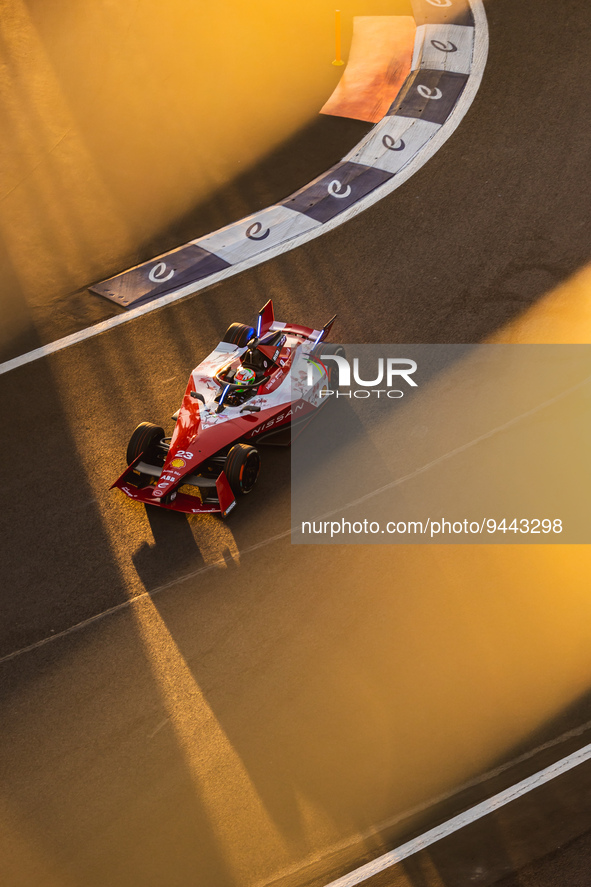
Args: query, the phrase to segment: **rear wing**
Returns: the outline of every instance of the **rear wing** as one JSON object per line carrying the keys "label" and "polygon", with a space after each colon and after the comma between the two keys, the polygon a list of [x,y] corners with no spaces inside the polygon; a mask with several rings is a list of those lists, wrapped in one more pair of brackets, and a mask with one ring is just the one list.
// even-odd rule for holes
{"label": "rear wing", "polygon": [[325,325],[320,331],[313,344],[316,345],[327,338],[334,323],[337,317],[336,313]]}
{"label": "rear wing", "polygon": [[271,327],[274,322],[274,312],[272,299],[267,302],[260,311],[257,319],[256,334],[258,339],[271,329]]}

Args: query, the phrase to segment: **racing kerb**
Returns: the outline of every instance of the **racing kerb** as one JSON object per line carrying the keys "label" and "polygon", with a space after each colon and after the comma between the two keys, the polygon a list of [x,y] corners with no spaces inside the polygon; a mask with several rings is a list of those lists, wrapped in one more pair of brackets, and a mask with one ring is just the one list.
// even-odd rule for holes
{"label": "racing kerb", "polygon": [[384,117],[353,150],[334,166],[301,189],[275,205],[90,287],[92,291],[126,308],[155,301],[163,305],[299,245],[344,222],[398,187],[434,153],[452,133],[468,109],[480,84],[488,49],[488,29],[482,0],[412,0],[413,12],[417,27],[411,71],[397,98]]}

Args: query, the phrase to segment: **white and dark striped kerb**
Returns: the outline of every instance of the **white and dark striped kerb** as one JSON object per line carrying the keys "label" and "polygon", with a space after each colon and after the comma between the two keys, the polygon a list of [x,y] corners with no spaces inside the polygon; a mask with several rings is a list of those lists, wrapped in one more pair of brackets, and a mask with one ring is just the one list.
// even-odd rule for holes
{"label": "white and dark striped kerb", "polygon": [[[424,151],[433,137],[446,127],[473,73],[477,28],[487,29],[481,0],[411,0],[417,27],[411,71],[397,98],[386,115],[341,162],[278,204],[93,286],[90,290],[128,309],[179,291],[179,298],[203,286],[292,248],[349,218],[397,187],[395,178]],[[479,78],[486,55],[479,66]],[[481,14],[477,18],[474,13],[476,6]]]}

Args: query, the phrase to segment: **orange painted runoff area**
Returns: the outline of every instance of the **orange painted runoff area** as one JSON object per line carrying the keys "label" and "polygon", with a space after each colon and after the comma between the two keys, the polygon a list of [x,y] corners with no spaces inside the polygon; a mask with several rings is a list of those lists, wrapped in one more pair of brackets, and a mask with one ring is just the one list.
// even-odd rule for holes
{"label": "orange painted runoff area", "polygon": [[411,69],[416,27],[413,16],[355,16],[353,24],[353,37],[347,66],[336,89],[321,110],[323,114],[352,118],[374,123],[382,119],[395,99]]}

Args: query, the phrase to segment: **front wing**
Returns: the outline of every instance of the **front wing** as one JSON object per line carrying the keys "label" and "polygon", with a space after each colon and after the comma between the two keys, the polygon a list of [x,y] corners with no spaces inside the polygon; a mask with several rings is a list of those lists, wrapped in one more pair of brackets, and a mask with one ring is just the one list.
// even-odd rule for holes
{"label": "front wing", "polygon": [[141,459],[140,455],[112,485],[111,489],[117,488],[134,501],[188,514],[212,514],[219,513],[225,518],[236,505],[236,500],[223,470],[215,481],[215,488],[217,495],[217,501],[202,501],[196,496],[174,491],[162,499],[154,497],[154,487],[150,485],[138,487],[132,481],[136,476],[134,472]]}

